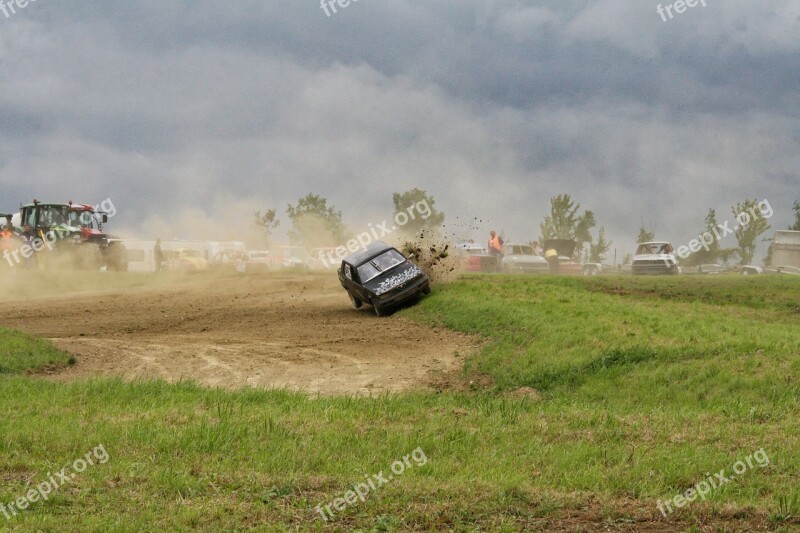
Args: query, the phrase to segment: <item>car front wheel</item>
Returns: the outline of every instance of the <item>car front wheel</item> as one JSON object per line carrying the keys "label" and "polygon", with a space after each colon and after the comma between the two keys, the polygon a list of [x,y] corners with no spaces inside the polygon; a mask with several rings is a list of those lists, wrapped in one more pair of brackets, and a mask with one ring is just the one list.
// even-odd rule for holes
{"label": "car front wheel", "polygon": [[375,304],[373,304],[373,308],[376,316],[379,317],[381,317],[385,314],[383,309],[379,306]]}
{"label": "car front wheel", "polygon": [[361,308],[363,304],[361,300],[356,297],[349,291],[348,290],[348,295],[354,308],[357,309]]}

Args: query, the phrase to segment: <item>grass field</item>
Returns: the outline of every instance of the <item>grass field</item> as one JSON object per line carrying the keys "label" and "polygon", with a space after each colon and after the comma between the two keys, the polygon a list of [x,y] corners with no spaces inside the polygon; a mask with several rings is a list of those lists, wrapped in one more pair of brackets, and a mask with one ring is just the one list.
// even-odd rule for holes
{"label": "grass field", "polygon": [[[7,520],[0,513],[0,529],[77,531],[298,529],[305,530],[600,530],[796,530],[800,525],[800,280],[792,278],[680,277],[665,279],[618,277],[579,279],[540,277],[475,276],[447,286],[400,314],[485,338],[484,347],[465,362],[464,379],[474,384],[463,391],[409,393],[375,398],[312,398],[285,392],[207,390],[191,384],[127,383],[111,380],[56,385],[25,374],[32,367],[68,363],[68,356],[40,341],[0,329],[0,502],[10,503],[102,443],[109,461],[89,467],[49,496]],[[770,460],[767,466],[753,463],[741,475],[664,518],[656,506],[722,470],[731,473],[736,463],[759,450]],[[325,521],[314,507],[328,505],[370,475],[391,475],[390,465],[415,451],[425,461],[407,461],[402,473]]]}
{"label": "grass field", "polygon": [[55,348],[46,341],[0,327],[0,375],[20,373],[29,370],[39,369],[49,366],[54,366],[73,363],[75,361],[66,353]]}

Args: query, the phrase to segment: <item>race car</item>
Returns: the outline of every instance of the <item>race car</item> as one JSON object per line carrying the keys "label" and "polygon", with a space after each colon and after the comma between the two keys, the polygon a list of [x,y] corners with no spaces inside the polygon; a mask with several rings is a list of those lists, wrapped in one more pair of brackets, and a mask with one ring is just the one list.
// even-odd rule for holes
{"label": "race car", "polygon": [[353,306],[358,310],[365,303],[372,306],[377,316],[383,316],[389,309],[423,294],[431,293],[429,277],[418,267],[395,248],[378,240],[363,250],[347,256],[342,262],[338,272],[340,283],[347,293]]}

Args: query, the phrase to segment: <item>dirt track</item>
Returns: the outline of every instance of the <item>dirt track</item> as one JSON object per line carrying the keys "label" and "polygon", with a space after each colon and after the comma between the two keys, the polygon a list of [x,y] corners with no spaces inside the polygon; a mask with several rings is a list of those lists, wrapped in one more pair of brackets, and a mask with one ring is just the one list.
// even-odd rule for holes
{"label": "dirt track", "polygon": [[288,388],[323,394],[371,394],[404,390],[443,382],[461,370],[462,357],[475,343],[470,339],[445,330],[431,330],[400,317],[376,318],[367,307],[355,312],[334,274],[292,274],[207,277],[189,276],[175,284],[99,291],[5,303],[0,324],[53,340],[56,345],[77,356],[77,365],[52,374],[51,379],[66,381],[97,376],[119,376],[129,379],[195,380],[203,385],[230,388],[246,386]]}

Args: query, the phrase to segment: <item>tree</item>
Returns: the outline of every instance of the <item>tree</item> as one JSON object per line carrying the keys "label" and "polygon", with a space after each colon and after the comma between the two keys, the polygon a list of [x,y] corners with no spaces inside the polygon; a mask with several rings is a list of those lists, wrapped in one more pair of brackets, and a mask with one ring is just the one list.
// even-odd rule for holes
{"label": "tree", "polygon": [[746,200],[733,206],[732,210],[737,221],[737,225],[734,232],[737,240],[738,245],[736,252],[740,256],[742,265],[746,265],[751,264],[756,249],[758,238],[770,228],[770,226],[765,218],[756,214],[761,212],[758,206],[758,200]]}
{"label": "tree", "polygon": [[598,234],[597,241],[590,245],[590,249],[589,258],[590,262],[601,263],[605,261],[605,255],[610,249],[612,245],[612,241],[606,241],[604,227],[600,227]]}
{"label": "tree", "polygon": [[[698,251],[693,253],[688,259],[687,265],[692,266],[696,266],[704,264],[715,264],[722,260],[726,262],[736,251],[728,249],[722,250],[717,235],[719,235],[716,213],[714,209],[709,209],[708,213],[705,219],[706,226],[704,231],[700,237],[701,241],[707,244],[709,250],[706,250],[705,246]],[[712,242],[708,244],[708,239],[703,240],[703,235],[711,236]]]}
{"label": "tree", "polygon": [[550,214],[545,216],[543,221],[540,225],[541,234],[540,241],[543,245],[547,239],[567,239],[576,241],[576,253],[581,253],[586,242],[592,242],[590,231],[596,224],[592,211],[588,210],[584,211],[583,215],[577,216],[580,205],[573,202],[569,194],[562,194],[550,199],[551,209]]}
{"label": "tree", "polygon": [[257,210],[254,214],[254,222],[256,227],[264,232],[268,242],[271,237],[273,230],[279,226],[280,222],[277,218],[275,209],[271,209],[263,213]]}
{"label": "tree", "polygon": [[794,231],[800,231],[800,201],[795,201],[793,208],[795,215],[795,223],[787,229]]}
{"label": "tree", "polygon": [[[444,221],[445,215],[434,208],[435,200],[433,197],[428,195],[426,191],[415,188],[402,193],[393,193],[394,215],[395,223],[399,220],[408,220],[403,226],[404,230],[410,233],[416,234],[422,230],[440,228]],[[402,218],[400,213],[404,213]]]}
{"label": "tree", "polygon": [[770,239],[770,243],[768,247],[767,253],[765,257],[762,262],[764,267],[771,267],[773,259],[774,251],[774,240]]}
{"label": "tree", "polygon": [[643,222],[642,222],[636,242],[639,244],[646,242],[652,242],[655,238],[655,233],[651,231],[646,229]]}
{"label": "tree", "polygon": [[292,223],[292,228],[289,232],[289,236],[293,241],[301,243],[309,247],[342,244],[346,239],[346,229],[342,221],[342,213],[331,206],[327,206],[327,199],[311,193],[299,199],[296,206],[287,205],[287,214]]}

